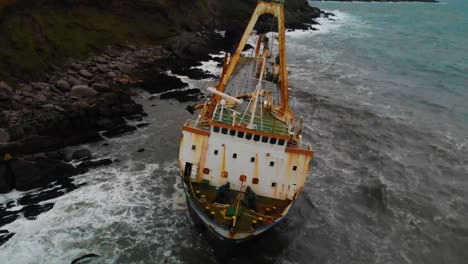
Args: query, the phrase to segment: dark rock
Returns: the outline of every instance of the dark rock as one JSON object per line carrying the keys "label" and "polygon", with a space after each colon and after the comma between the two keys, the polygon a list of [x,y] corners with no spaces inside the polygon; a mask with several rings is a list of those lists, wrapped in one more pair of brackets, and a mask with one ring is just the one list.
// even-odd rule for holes
{"label": "dark rock", "polygon": [[111,129],[110,129],[103,133],[103,136],[112,138],[113,137],[121,136],[122,135],[132,132],[136,130],[136,127],[125,124],[123,124]]}
{"label": "dark rock", "polygon": [[90,130],[83,130],[64,139],[63,141],[64,145],[69,146],[77,145],[94,142],[98,142],[104,139],[102,137],[97,130],[92,129]]}
{"label": "dark rock", "polygon": [[88,71],[89,70],[83,69],[79,71],[79,75],[87,79],[91,79],[93,75],[93,74]]}
{"label": "dark rock", "polygon": [[77,174],[80,172],[76,168],[69,164],[61,161],[48,159],[34,161],[29,161],[20,159],[10,161],[11,170],[14,176],[16,189],[23,191],[45,186],[51,182],[63,178],[67,178]]}
{"label": "dark rock", "polygon": [[90,98],[95,97],[97,93],[96,90],[92,89],[85,85],[77,85],[73,86],[70,92],[70,95],[73,96],[81,98]]}
{"label": "dark rock", "polygon": [[141,114],[143,111],[143,109],[141,105],[133,104],[124,104],[121,106],[123,114],[126,116],[138,114]]}
{"label": "dark rock", "polygon": [[172,91],[164,93],[160,95],[160,99],[176,99],[181,102],[193,101],[197,101],[198,99],[198,94],[201,92],[200,89],[194,88],[196,89],[190,89],[178,91]]}
{"label": "dark rock", "polygon": [[78,160],[85,159],[90,159],[92,155],[91,151],[87,149],[82,149],[74,151],[72,155],[72,159]]}
{"label": "dark rock", "polygon": [[11,139],[16,140],[18,140],[24,137],[25,135],[25,133],[23,127],[24,126],[18,125],[14,126],[9,128],[9,133],[11,137]]}
{"label": "dark rock", "polygon": [[0,91],[5,91],[7,93],[12,93],[13,91],[13,89],[7,84],[3,81],[0,81]]}
{"label": "dark rock", "polygon": [[182,81],[178,78],[174,76],[170,76],[164,73],[156,72],[149,72],[144,78],[144,82],[140,84],[140,88],[144,89],[150,93],[159,93],[175,89],[183,88],[188,86],[188,84]]}
{"label": "dark rock", "polygon": [[10,192],[14,187],[14,183],[13,176],[7,162],[1,161],[0,162],[0,194]]}
{"label": "dark rock", "polygon": [[141,153],[145,151],[145,149],[143,148],[139,149],[138,148],[137,152]]}
{"label": "dark rock", "polygon": [[4,244],[15,235],[15,233],[11,233],[6,230],[0,230],[0,246],[2,246]]}
{"label": "dark rock", "polygon": [[112,160],[110,159],[102,159],[98,160],[95,160],[85,161],[81,163],[77,166],[77,168],[82,169],[86,169],[98,167],[102,166],[106,166],[112,164]]}
{"label": "dark rock", "polygon": [[60,139],[54,137],[33,135],[25,138],[19,141],[4,147],[3,149],[6,151],[16,155],[23,154],[29,154],[41,152],[52,151],[57,149],[63,147],[62,142]]}
{"label": "dark rock", "polygon": [[51,152],[47,152],[46,154],[47,158],[51,159],[60,160],[64,160],[65,158],[65,154],[63,152],[59,151],[53,151]]}
{"label": "dark rock", "polygon": [[149,126],[149,123],[140,123],[136,125],[137,128],[141,128]]}
{"label": "dark rock", "polygon": [[100,92],[107,92],[111,90],[110,86],[106,84],[96,83],[92,85],[92,88],[97,91]]}
{"label": "dark rock", "polygon": [[11,138],[10,137],[10,133],[9,135],[8,131],[3,128],[0,128],[0,144],[4,143],[8,143],[9,142]]}
{"label": "dark rock", "polygon": [[53,203],[48,203],[46,204],[41,205],[37,204],[33,204],[25,206],[22,210],[23,214],[24,217],[29,220],[33,220],[37,219],[37,216],[52,209],[54,205]]}
{"label": "dark rock", "polygon": [[71,86],[69,82],[65,80],[61,79],[63,80],[59,80],[55,83],[56,87],[58,87],[61,91],[65,92],[69,92],[71,88]]}
{"label": "dark rock", "polygon": [[70,66],[73,70],[77,71],[81,70],[83,66],[81,64],[74,62],[72,62],[71,64],[70,62]]}
{"label": "dark rock", "polygon": [[44,94],[39,92],[40,93],[37,93],[34,97],[34,98],[36,101],[37,102],[43,102],[47,100],[47,98]]}

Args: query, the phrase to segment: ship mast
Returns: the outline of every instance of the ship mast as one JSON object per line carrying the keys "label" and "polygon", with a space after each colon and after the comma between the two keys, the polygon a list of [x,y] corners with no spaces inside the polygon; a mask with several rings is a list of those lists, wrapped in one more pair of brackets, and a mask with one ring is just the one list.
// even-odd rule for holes
{"label": "ship mast", "polygon": [[[219,92],[224,93],[228,82],[231,77],[243,50],[260,16],[264,14],[270,14],[276,17],[278,21],[278,32],[279,54],[280,61],[279,78],[279,86],[281,101],[280,105],[272,108],[272,113],[279,119],[287,124],[292,124],[294,121],[294,116],[289,106],[288,83],[288,75],[286,65],[285,31],[284,0],[272,0],[272,2],[259,1],[246,29],[235,52],[229,60],[229,64],[223,68],[223,72],[219,83],[216,88]],[[201,114],[204,120],[210,120],[214,112],[216,105],[223,99],[218,94],[214,94],[207,106]]]}

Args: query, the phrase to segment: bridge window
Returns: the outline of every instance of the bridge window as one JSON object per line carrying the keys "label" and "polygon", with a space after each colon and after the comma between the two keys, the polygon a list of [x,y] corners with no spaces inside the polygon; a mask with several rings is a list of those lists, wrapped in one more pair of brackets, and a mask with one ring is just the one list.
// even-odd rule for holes
{"label": "bridge window", "polygon": [[236,130],[230,130],[230,134],[231,136],[235,136],[236,132]]}
{"label": "bridge window", "polygon": [[245,133],[241,131],[239,131],[237,135],[239,138],[243,138]]}
{"label": "bridge window", "polygon": [[246,135],[246,139],[251,140],[252,138],[252,134],[248,133]]}
{"label": "bridge window", "polygon": [[220,129],[220,127],[215,126],[214,125],[213,130],[215,133],[219,133]]}
{"label": "bridge window", "polygon": [[285,140],[283,139],[279,139],[278,141],[278,145],[283,146],[285,144]]}
{"label": "bridge window", "polygon": [[260,139],[260,135],[254,135],[253,139],[255,140],[253,141],[259,141]]}
{"label": "bridge window", "polygon": [[272,144],[276,144],[277,143],[277,139],[275,138],[270,138],[270,143]]}
{"label": "bridge window", "polygon": [[228,133],[228,129],[226,128],[222,128],[221,133],[222,131],[222,134],[226,135]]}
{"label": "bridge window", "polygon": [[262,137],[262,142],[264,143],[268,143],[269,139],[269,137],[265,136]]}

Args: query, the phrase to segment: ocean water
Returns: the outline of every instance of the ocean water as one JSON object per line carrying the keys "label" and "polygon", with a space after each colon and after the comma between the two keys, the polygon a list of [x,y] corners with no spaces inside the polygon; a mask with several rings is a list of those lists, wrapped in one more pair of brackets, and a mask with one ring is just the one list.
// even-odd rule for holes
{"label": "ocean water", "polygon": [[[223,263],[465,263],[468,258],[468,127],[468,8],[466,1],[448,1],[438,4],[414,3],[367,3],[311,2],[316,6],[335,14],[334,20],[320,19],[319,31],[299,31],[287,33],[287,50],[293,99],[292,106],[297,115],[304,118],[304,139],[311,143],[316,153],[311,172],[304,190],[285,221],[248,248]],[[150,95],[142,93],[137,99],[149,115],[145,119],[150,125],[130,135],[108,140],[109,146],[105,147],[100,143],[84,145],[96,155],[120,160],[109,166],[96,169],[74,178],[75,184],[83,186],[58,198],[43,203],[54,203],[54,207],[33,220],[22,218],[0,228],[16,234],[0,248],[0,263],[67,263],[84,254],[93,253],[101,256],[84,263],[216,263],[220,261],[208,242],[194,227],[189,217],[183,194],[179,186],[177,162],[180,127],[191,116],[184,109],[187,104],[174,101],[149,101]],[[14,203],[25,193],[15,192],[0,196],[0,206],[13,202],[9,210],[20,210]],[[193,87],[203,87],[205,81],[195,81],[182,78]],[[203,67],[211,70],[216,63],[205,62]]]}

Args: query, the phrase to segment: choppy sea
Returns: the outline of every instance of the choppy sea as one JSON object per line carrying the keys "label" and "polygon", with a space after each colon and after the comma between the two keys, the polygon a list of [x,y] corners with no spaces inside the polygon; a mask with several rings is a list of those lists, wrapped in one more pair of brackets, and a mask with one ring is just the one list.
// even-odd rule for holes
{"label": "choppy sea", "polygon": [[[439,4],[405,3],[309,2],[334,15],[333,20],[319,19],[318,31],[297,31],[287,33],[288,60],[293,97],[292,104],[294,111],[305,119],[304,139],[312,143],[316,154],[306,187],[286,220],[245,251],[225,263],[465,263],[468,256],[468,171],[468,3],[463,0],[443,0]],[[144,105],[149,126],[130,135],[108,140],[109,147],[100,143],[81,146],[91,148],[96,155],[119,159],[113,164],[75,177],[74,182],[84,186],[46,203],[54,203],[53,208],[32,220],[22,218],[0,228],[16,234],[0,248],[0,263],[67,263],[83,254],[94,253],[101,257],[83,263],[216,263],[218,259],[205,239],[193,226],[188,214],[178,178],[177,158],[181,124],[191,115],[184,110],[186,104],[175,101],[148,101],[149,94],[142,94],[136,99]],[[15,201],[25,193],[15,192],[0,196],[0,204],[10,203],[10,210],[20,210]],[[202,81],[185,80],[193,87],[202,87]],[[217,63],[205,63],[207,69]]]}

